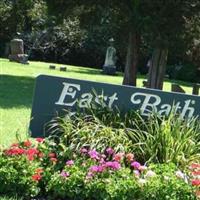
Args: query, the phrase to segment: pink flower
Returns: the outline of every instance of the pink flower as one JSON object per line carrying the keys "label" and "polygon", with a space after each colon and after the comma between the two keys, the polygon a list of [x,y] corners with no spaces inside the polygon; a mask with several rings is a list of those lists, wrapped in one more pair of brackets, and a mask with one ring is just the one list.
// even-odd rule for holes
{"label": "pink flower", "polygon": [[9,156],[20,155],[24,154],[26,151],[24,149],[20,148],[16,147],[18,148],[12,148],[4,151],[5,154]]}
{"label": "pink flower", "polygon": [[27,150],[26,153],[26,154],[28,158],[28,160],[30,160],[31,161],[35,159],[33,158],[39,154],[39,151],[35,148],[31,148]]}
{"label": "pink flower", "polygon": [[131,167],[136,168],[134,169],[140,170],[138,169],[142,166],[141,165],[139,162],[135,161],[131,163]]}
{"label": "pink flower", "polygon": [[50,159],[54,164],[58,161],[57,158],[50,158]]}
{"label": "pink flower", "polygon": [[200,170],[198,171],[193,171],[192,174],[194,176],[200,176]]}
{"label": "pink flower", "polygon": [[121,166],[119,162],[115,161],[111,162],[113,161],[108,161],[110,162],[106,162],[105,165],[105,166],[114,170],[117,170],[121,168]]}
{"label": "pink flower", "polygon": [[37,182],[41,180],[42,176],[39,174],[35,174],[33,175],[32,176],[32,180]]}
{"label": "pink flower", "polygon": [[104,164],[105,162],[104,158],[101,158],[99,162],[100,164]]}
{"label": "pink flower", "polygon": [[74,161],[72,160],[68,160],[66,163],[67,166],[71,166],[74,165]]}
{"label": "pink flower", "polygon": [[193,179],[192,181],[192,185],[195,186],[200,186],[200,180],[198,179]]}
{"label": "pink flower", "polygon": [[13,147],[19,147],[19,144],[18,143],[14,143],[10,146]]}
{"label": "pink flower", "polygon": [[23,145],[26,147],[30,147],[32,144],[30,140],[27,140],[23,142]]}
{"label": "pink flower", "polygon": [[105,167],[103,166],[98,166],[98,172],[100,172],[100,173],[104,171]]}
{"label": "pink flower", "polygon": [[63,177],[69,177],[70,175],[68,172],[62,171],[60,175]]}
{"label": "pink flower", "polygon": [[54,153],[50,153],[47,155],[51,158],[55,158],[56,156],[56,154]]}
{"label": "pink flower", "polygon": [[192,163],[190,167],[193,169],[200,168],[200,164],[196,163]]}
{"label": "pink flower", "polygon": [[44,138],[36,138],[36,140],[38,143],[42,143],[44,140]]}
{"label": "pink flower", "polygon": [[97,166],[91,166],[89,169],[90,172],[98,172],[99,171],[99,167]]}
{"label": "pink flower", "polygon": [[144,171],[148,169],[147,166],[143,165],[142,164],[139,168],[140,171]]}
{"label": "pink flower", "polygon": [[80,153],[85,154],[89,151],[85,148],[81,148],[80,151]]}
{"label": "pink flower", "polygon": [[134,170],[133,172],[136,177],[139,177],[140,175],[140,174],[139,170]]}
{"label": "pink flower", "polygon": [[112,155],[114,152],[114,150],[110,147],[106,149],[106,153],[109,155]]}
{"label": "pink flower", "polygon": [[90,150],[88,153],[88,154],[90,157],[91,158],[97,160],[99,159],[99,153],[95,150]]}
{"label": "pink flower", "polygon": [[102,165],[96,166],[98,165],[93,165],[95,166],[91,166],[89,169],[90,172],[94,173],[98,173],[99,172],[100,173],[104,171],[105,167]]}
{"label": "pink flower", "polygon": [[127,155],[126,153],[126,158],[128,162],[132,162],[134,159],[134,154],[130,153],[128,153]]}
{"label": "pink flower", "polygon": [[114,155],[113,159],[118,162],[119,162],[123,159],[124,153],[118,153]]}

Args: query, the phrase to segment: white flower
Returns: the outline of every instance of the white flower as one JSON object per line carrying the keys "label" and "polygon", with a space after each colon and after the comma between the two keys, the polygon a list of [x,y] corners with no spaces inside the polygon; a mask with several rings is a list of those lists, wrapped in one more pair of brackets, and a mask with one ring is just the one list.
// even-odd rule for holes
{"label": "white flower", "polygon": [[154,171],[150,170],[148,170],[145,176],[145,178],[155,177],[156,175],[156,173]]}
{"label": "white flower", "polygon": [[141,178],[138,180],[138,182],[139,184],[144,185],[146,182],[146,180]]}
{"label": "white flower", "polygon": [[175,172],[176,177],[178,178],[185,179],[185,174],[183,173],[179,170]]}
{"label": "white flower", "polygon": [[187,174],[185,174],[179,170],[178,171],[177,170],[175,174],[176,176],[176,177],[184,180],[186,184],[187,182],[188,184],[188,177],[185,175]]}
{"label": "white flower", "polygon": [[168,181],[170,178],[168,176],[164,176],[164,180]]}

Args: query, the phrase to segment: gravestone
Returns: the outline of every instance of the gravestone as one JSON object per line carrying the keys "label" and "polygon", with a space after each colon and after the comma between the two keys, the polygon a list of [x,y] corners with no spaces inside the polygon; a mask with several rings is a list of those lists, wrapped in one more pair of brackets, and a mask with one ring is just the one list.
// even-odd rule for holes
{"label": "gravestone", "polygon": [[144,80],[143,83],[143,87],[147,87],[148,86],[148,82]]}
{"label": "gravestone", "polygon": [[60,67],[60,71],[67,71],[67,68],[65,67]]}
{"label": "gravestone", "polygon": [[52,65],[51,65],[50,64],[49,69],[54,69],[52,70],[56,69],[56,66]]}
{"label": "gravestone", "polygon": [[192,94],[195,95],[199,95],[200,85],[200,84],[195,84],[194,83],[193,88]]}
{"label": "gravestone", "polygon": [[28,64],[28,55],[26,54],[24,54],[24,44],[22,39],[13,39],[12,41],[11,39],[10,46],[11,54],[9,56],[9,60],[15,62],[23,63],[24,64]]}
{"label": "gravestone", "polygon": [[116,65],[115,67],[116,61],[116,49],[114,47],[114,40],[112,37],[109,41],[110,45],[107,49],[106,55],[105,62],[103,66],[103,73],[109,75],[115,75],[116,71]]}
{"label": "gravestone", "polygon": [[123,114],[131,110],[140,111],[142,117],[146,117],[150,116],[152,112],[156,112],[159,115],[164,115],[168,116],[175,108],[175,113],[179,113],[182,118],[187,118],[198,117],[200,120],[200,96],[161,91],[153,89],[139,88],[128,86],[117,85],[72,79],[43,75],[37,76],[36,82],[32,110],[30,125],[30,129],[33,137],[42,137],[48,135],[48,131],[46,131],[46,124],[53,118],[57,116],[62,116],[66,114],[66,110],[74,112],[78,110],[84,111],[84,109],[89,107],[93,102],[96,108],[102,104],[111,109],[115,109],[118,108]]}

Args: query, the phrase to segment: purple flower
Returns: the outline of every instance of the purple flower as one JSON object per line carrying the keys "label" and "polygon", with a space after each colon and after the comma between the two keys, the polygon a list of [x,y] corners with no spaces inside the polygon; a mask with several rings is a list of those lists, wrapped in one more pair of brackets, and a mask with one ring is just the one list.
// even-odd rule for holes
{"label": "purple flower", "polygon": [[89,169],[90,172],[98,172],[99,171],[99,167],[97,166],[91,166]]}
{"label": "purple flower", "polygon": [[63,177],[69,177],[70,175],[68,172],[62,171],[60,175]]}
{"label": "purple flower", "polygon": [[97,160],[99,159],[99,153],[95,150],[90,150],[88,153],[88,154],[90,157],[91,158]]}
{"label": "purple flower", "polygon": [[100,164],[104,164],[105,162],[104,158],[101,158],[99,162]]}
{"label": "purple flower", "polygon": [[89,172],[93,173],[97,173],[100,172],[100,173],[104,171],[105,167],[103,165],[95,166],[96,165],[92,166],[89,168]]}
{"label": "purple flower", "polygon": [[136,168],[134,169],[139,169],[141,165],[139,162],[134,161],[134,162],[131,163],[131,167]]}
{"label": "purple flower", "polygon": [[114,150],[110,147],[106,149],[106,153],[109,155],[112,155],[114,152]]}
{"label": "purple flower", "polygon": [[100,173],[104,171],[105,167],[103,166],[98,166],[98,172],[100,172]]}
{"label": "purple flower", "polygon": [[67,166],[72,166],[74,163],[74,161],[72,160],[68,160],[66,163]]}
{"label": "purple flower", "polygon": [[106,162],[105,165],[107,168],[112,168],[110,169],[117,170],[121,168],[121,167],[120,163],[116,161],[108,161],[110,162]]}

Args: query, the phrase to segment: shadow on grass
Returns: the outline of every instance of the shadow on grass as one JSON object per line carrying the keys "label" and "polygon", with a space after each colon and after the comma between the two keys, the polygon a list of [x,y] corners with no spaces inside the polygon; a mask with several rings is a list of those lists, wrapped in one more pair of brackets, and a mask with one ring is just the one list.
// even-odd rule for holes
{"label": "shadow on grass", "polygon": [[166,79],[165,82],[179,84],[181,86],[191,87],[195,84],[194,83],[186,82],[179,80],[170,79]]}
{"label": "shadow on grass", "polygon": [[32,98],[33,94],[34,82],[35,79],[31,77],[21,76],[1,75],[0,76],[0,107],[3,108],[11,108],[24,106],[28,108],[30,108],[32,104]]}
{"label": "shadow on grass", "polygon": [[[105,74],[103,74],[103,71],[98,69],[88,68],[82,68],[84,69],[80,68],[79,69],[79,70],[71,68],[70,67],[69,72],[84,74],[96,75],[100,75],[104,76],[102,75],[109,76]],[[116,76],[120,76],[124,75],[122,73],[117,71],[116,74],[117,75],[113,75],[110,77]]]}

